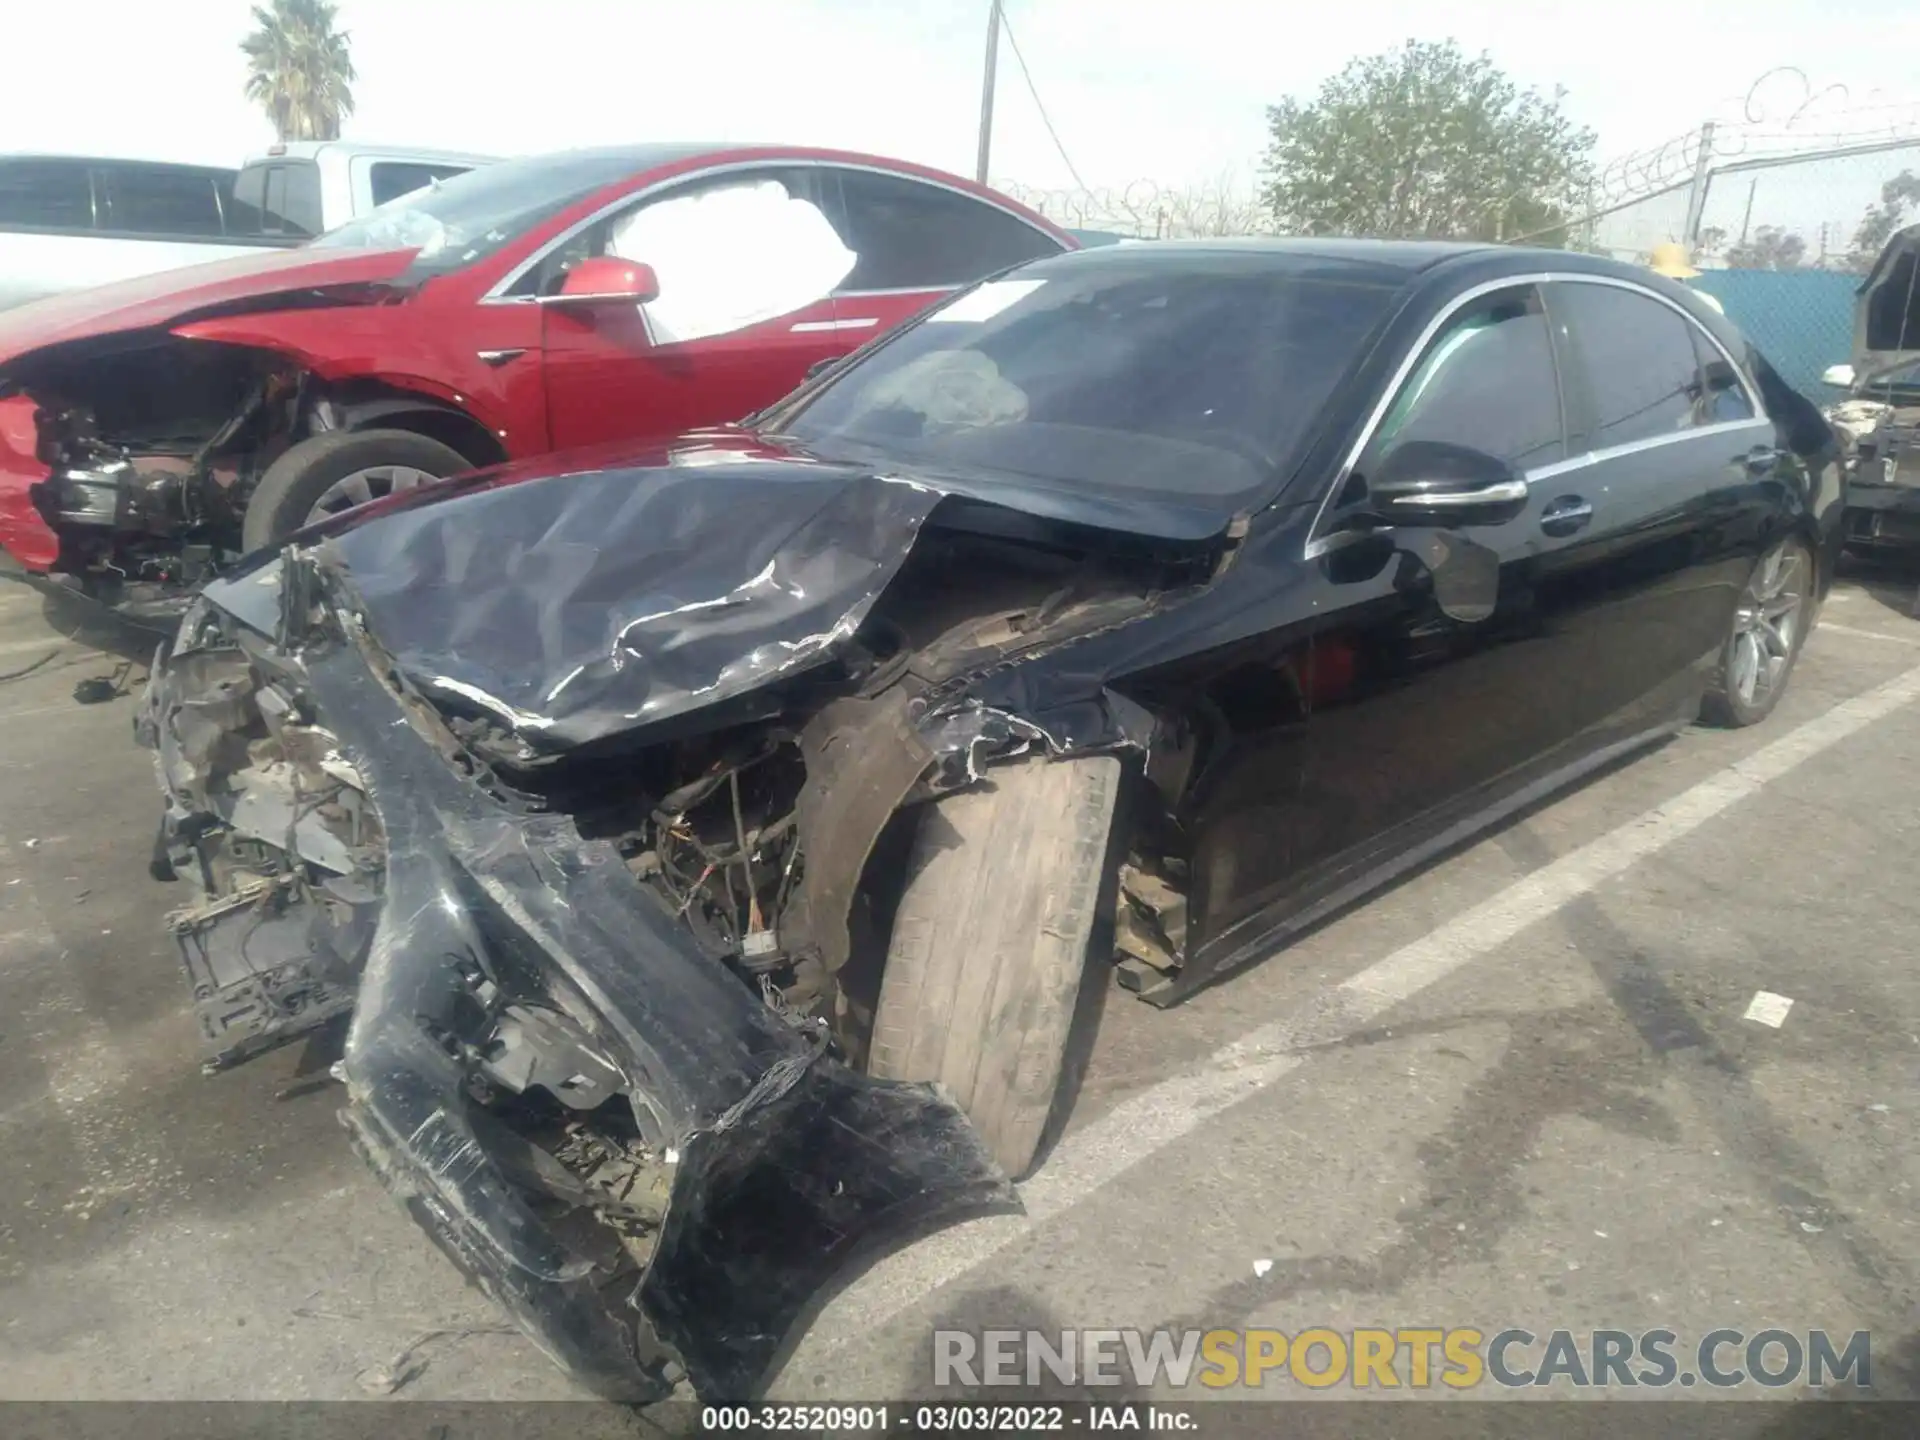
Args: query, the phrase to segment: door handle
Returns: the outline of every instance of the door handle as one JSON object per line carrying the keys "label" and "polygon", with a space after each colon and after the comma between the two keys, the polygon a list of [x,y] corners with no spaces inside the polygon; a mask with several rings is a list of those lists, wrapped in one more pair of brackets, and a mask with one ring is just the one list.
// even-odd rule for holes
{"label": "door handle", "polygon": [[1758,474],[1770,471],[1781,457],[1781,453],[1777,448],[1770,446],[1757,446],[1740,457],[1740,462],[1750,472]]}
{"label": "door handle", "polygon": [[1564,496],[1550,502],[1541,513],[1541,529],[1551,536],[1565,536],[1573,534],[1584,528],[1592,520],[1593,506],[1580,496]]}

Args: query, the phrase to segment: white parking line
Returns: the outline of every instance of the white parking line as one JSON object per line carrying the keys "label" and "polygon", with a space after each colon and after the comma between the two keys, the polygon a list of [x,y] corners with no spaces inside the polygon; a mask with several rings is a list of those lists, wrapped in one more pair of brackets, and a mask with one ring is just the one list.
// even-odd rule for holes
{"label": "white parking line", "polygon": [[50,705],[0,712],[0,723],[18,719],[61,712],[70,712],[77,708],[77,702],[69,699],[64,702]]}
{"label": "white parking line", "polygon": [[1534,872],[1325,992],[1303,1011],[1256,1029],[1209,1056],[1195,1069],[1153,1085],[1064,1139],[1038,1174],[1020,1187],[1026,1215],[989,1218],[955,1227],[880,1262],[833,1301],[830,1337],[815,1355],[841,1350],[962,1276],[1244,1098],[1268,1087],[1305,1063],[1304,1043],[1318,1044],[1371,1024],[1396,1005],[1498,948],[1532,925],[1699,828],[1721,812],[1862,729],[1920,697],[1920,665],[1800,726],[1663,803]]}
{"label": "white parking line", "polygon": [[1896,635],[1837,623],[1823,619],[1813,633],[1818,634],[1831,632],[1849,636],[1865,638],[1883,642],[1912,645],[1920,643],[1920,635]]}

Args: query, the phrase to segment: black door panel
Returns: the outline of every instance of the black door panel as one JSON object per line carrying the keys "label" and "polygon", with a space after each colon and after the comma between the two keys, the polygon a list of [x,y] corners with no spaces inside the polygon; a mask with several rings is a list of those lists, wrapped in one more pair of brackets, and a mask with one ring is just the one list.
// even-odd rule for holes
{"label": "black door panel", "polygon": [[[1496,781],[1569,738],[1577,724],[1554,678],[1567,663],[1565,601],[1576,594],[1541,582],[1540,560],[1566,543],[1542,532],[1542,506],[1559,493],[1531,490],[1523,512],[1501,524],[1380,527],[1365,484],[1397,446],[1413,440],[1472,446],[1518,470],[1563,460],[1563,421],[1546,314],[1533,287],[1521,286],[1475,301],[1437,335],[1389,407],[1342,493],[1349,511],[1327,517],[1332,547],[1312,561],[1326,619],[1300,653],[1299,663],[1337,668],[1343,681],[1307,697],[1285,749],[1298,763],[1277,772],[1270,747],[1252,745],[1212,774],[1213,788],[1195,796],[1193,933],[1211,944],[1343,863],[1343,859],[1456,797]],[[1455,570],[1469,576],[1471,604],[1463,604]]]}

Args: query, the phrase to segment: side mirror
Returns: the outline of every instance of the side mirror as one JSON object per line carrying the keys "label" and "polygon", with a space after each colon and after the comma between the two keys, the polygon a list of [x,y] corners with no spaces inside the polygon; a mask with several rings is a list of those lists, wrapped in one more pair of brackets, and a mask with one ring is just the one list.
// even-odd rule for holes
{"label": "side mirror", "polygon": [[1823,373],[1821,379],[1824,384],[1843,389],[1851,389],[1855,381],[1856,373],[1853,366],[1847,363],[1840,363],[1828,367]]}
{"label": "side mirror", "polygon": [[559,293],[541,297],[543,303],[572,307],[642,304],[657,299],[660,288],[656,274],[650,266],[609,256],[597,256],[583,259],[566,274]]}
{"label": "side mirror", "polygon": [[1524,513],[1529,497],[1529,485],[1508,463],[1478,450],[1445,442],[1411,440],[1392,447],[1366,481],[1370,506],[1381,523],[1398,526],[1448,527],[1501,524]]}

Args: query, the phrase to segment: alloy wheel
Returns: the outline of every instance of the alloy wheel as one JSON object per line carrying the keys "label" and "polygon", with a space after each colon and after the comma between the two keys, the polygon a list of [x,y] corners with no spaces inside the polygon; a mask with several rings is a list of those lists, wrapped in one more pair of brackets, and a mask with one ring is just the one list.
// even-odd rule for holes
{"label": "alloy wheel", "polygon": [[1768,552],[1755,569],[1736,613],[1727,674],[1727,687],[1743,706],[1764,705],[1784,680],[1798,642],[1806,608],[1810,576],[1807,562],[1799,547],[1783,544]]}
{"label": "alloy wheel", "polygon": [[419,469],[401,465],[378,465],[353,472],[329,486],[310,509],[306,523],[311,524],[379,498],[432,483],[439,477]]}

